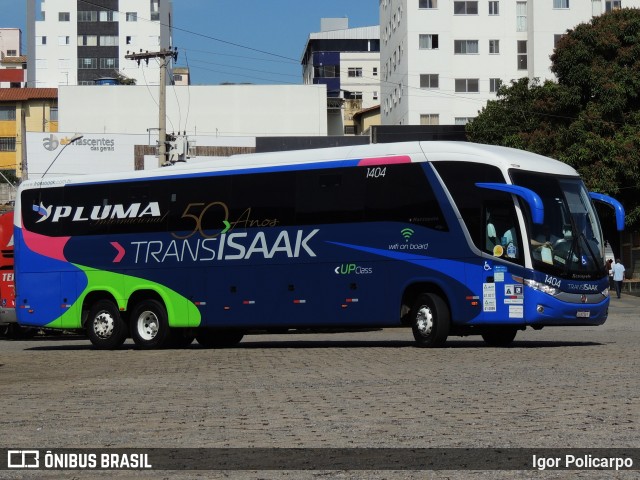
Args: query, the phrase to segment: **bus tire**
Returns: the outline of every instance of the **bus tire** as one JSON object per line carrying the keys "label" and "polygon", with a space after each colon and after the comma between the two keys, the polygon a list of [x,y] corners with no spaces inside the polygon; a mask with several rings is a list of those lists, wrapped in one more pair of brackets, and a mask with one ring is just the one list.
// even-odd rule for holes
{"label": "bus tire", "polygon": [[220,331],[212,329],[201,329],[196,335],[196,339],[200,345],[206,348],[218,348],[229,347],[239,344],[245,333],[238,331]]}
{"label": "bus tire", "polygon": [[482,339],[489,345],[495,347],[506,347],[512,343],[517,333],[517,329],[508,327],[496,327],[485,330],[482,334]]}
{"label": "bus tire", "polygon": [[127,337],[127,327],[125,322],[122,318],[117,305],[111,300],[103,299],[96,302],[91,306],[85,326],[86,332],[89,339],[94,346],[99,349],[115,349],[120,347],[125,341]]}
{"label": "bus tire", "polygon": [[140,301],[131,311],[130,321],[131,337],[138,347],[144,349],[152,349],[161,348],[169,343],[171,331],[168,322],[168,316],[165,307],[161,302],[151,299]]}
{"label": "bus tire", "polygon": [[410,313],[412,327],[414,338],[419,347],[435,347],[442,346],[446,341],[449,332],[450,324],[450,314],[449,309],[446,303],[439,295],[431,293],[422,293],[416,300]]}

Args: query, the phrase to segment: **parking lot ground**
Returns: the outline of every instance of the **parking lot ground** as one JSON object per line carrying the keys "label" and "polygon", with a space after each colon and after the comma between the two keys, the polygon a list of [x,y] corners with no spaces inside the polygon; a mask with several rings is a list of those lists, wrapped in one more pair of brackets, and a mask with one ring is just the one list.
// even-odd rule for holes
{"label": "parking lot ground", "polygon": [[[521,331],[510,348],[487,347],[479,337],[451,338],[443,349],[416,349],[409,329],[388,329],[364,332],[341,333],[249,335],[235,348],[207,350],[195,344],[183,350],[141,351],[129,343],[117,351],[96,351],[86,338],[66,335],[37,337],[30,340],[0,341],[0,392],[3,404],[0,448],[293,448],[566,448],[639,448],[640,385],[638,345],[640,341],[640,297],[625,296],[611,299],[610,318],[599,327],[560,327]],[[529,472],[465,471],[421,472],[296,471],[30,472],[29,478],[472,478],[639,478],[636,472],[561,471]],[[0,471],[1,478],[25,478],[24,472]]]}

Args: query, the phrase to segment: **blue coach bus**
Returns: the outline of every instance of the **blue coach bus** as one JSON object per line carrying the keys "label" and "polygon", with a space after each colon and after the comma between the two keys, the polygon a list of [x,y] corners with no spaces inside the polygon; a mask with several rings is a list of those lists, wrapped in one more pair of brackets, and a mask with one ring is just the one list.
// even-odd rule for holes
{"label": "blue coach bus", "polygon": [[234,156],[213,161],[118,174],[32,179],[21,184],[15,208],[16,312],[20,325],[85,331],[96,348],[117,348],[130,336],[141,349],[188,345],[195,339],[207,348],[237,344],[247,332],[264,329],[410,327],[418,346],[441,346],[449,336],[481,335],[489,345],[509,345],[518,331],[530,327],[599,325],[606,321],[609,302],[607,273],[604,269],[604,239],[593,201],[604,202],[615,208],[618,229],[624,228],[624,208],[612,198],[588,191],[574,169],[553,159],[514,149],[460,142],[412,142]]}

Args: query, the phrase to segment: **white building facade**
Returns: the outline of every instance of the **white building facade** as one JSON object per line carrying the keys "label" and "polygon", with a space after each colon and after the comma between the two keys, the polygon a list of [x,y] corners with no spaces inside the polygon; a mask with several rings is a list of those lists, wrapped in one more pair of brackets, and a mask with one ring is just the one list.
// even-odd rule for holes
{"label": "white building facade", "polygon": [[63,85],[92,85],[96,79],[107,77],[117,77],[118,73],[136,80],[137,84],[159,85],[159,63],[151,60],[146,68],[139,68],[137,61],[125,59],[127,52],[137,52],[141,51],[158,52],[171,46],[172,5],[171,0],[76,0],[27,0],[28,76],[28,87],[57,87]]}
{"label": "white building facade", "polygon": [[470,0],[462,1],[434,0],[379,0],[380,9],[381,59],[381,116],[383,125],[460,125],[475,117],[488,100],[495,99],[498,86],[520,78],[553,79],[550,57],[556,42],[568,29],[590,21],[593,17],[615,8],[640,7],[640,0]]}

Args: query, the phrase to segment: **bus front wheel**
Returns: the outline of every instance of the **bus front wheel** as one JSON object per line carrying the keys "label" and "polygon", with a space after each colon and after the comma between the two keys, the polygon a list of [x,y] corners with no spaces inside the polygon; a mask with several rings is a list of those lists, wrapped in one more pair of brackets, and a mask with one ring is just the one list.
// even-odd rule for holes
{"label": "bus front wheel", "polygon": [[126,324],[121,316],[117,305],[112,300],[102,299],[93,304],[90,310],[86,324],[86,330],[88,338],[95,347],[99,349],[114,349],[119,347],[123,344],[127,337],[127,331]]}
{"label": "bus front wheel", "polygon": [[485,342],[489,345],[495,347],[505,347],[511,344],[517,334],[517,330],[515,328],[503,327],[497,327],[490,329],[486,330],[482,333],[482,337]]}
{"label": "bus front wheel", "polygon": [[133,340],[139,348],[148,349],[160,348],[164,346],[170,338],[170,331],[166,309],[162,304],[156,300],[150,299],[138,303],[131,312],[130,320],[131,334]]}
{"label": "bus front wheel", "polygon": [[450,314],[449,309],[446,303],[439,295],[431,293],[422,293],[416,300],[410,314],[412,325],[413,334],[418,346],[423,347],[436,347],[444,344],[448,336],[450,325]]}

